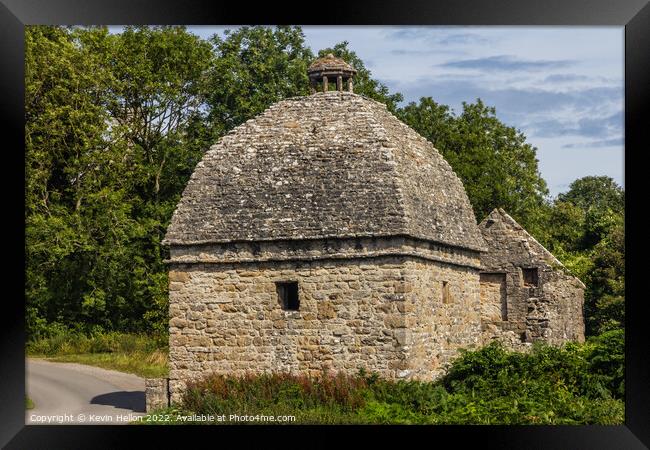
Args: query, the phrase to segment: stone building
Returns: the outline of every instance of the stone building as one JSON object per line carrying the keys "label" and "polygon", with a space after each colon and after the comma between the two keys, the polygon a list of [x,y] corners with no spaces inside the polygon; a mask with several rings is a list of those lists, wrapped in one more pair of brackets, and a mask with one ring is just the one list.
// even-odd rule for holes
{"label": "stone building", "polygon": [[[169,246],[169,312],[170,318],[169,391],[172,401],[178,401],[186,382],[212,372],[238,374],[249,372],[284,371],[318,374],[324,371],[356,373],[362,368],[385,377],[430,380],[440,375],[459,348],[474,348],[509,330],[529,340],[550,338],[555,341],[575,337],[560,331],[568,327],[552,323],[566,311],[543,308],[557,297],[562,285],[544,284],[545,297],[525,297],[510,284],[520,282],[510,265],[499,265],[499,257],[509,258],[503,247],[491,252],[477,223],[461,181],[433,145],[395,117],[382,104],[351,92],[354,68],[328,54],[309,67],[313,95],[284,99],[235,129],[210,148],[191,177],[176,210],[163,243]],[[507,304],[508,317],[493,317],[487,303],[502,302],[493,285],[504,275],[506,296],[518,295],[516,302]],[[540,317],[521,310],[523,304],[539,307]],[[491,285],[482,298],[480,279]],[[482,265],[482,255],[489,255],[487,272]],[[538,276],[546,283],[545,269]]]}
{"label": "stone building", "polygon": [[585,285],[577,278],[569,274],[562,264],[502,209],[495,209],[478,225],[489,250],[481,256],[482,269],[480,275],[483,334],[488,339],[498,339],[514,348],[519,348],[536,341],[559,344],[569,341],[584,341],[583,297]]}

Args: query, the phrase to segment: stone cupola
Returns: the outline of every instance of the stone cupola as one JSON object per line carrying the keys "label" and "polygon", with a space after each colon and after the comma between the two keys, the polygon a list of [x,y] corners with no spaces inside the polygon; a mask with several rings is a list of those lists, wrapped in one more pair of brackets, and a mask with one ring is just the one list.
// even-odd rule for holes
{"label": "stone cupola", "polygon": [[315,93],[320,82],[323,92],[328,91],[329,83],[336,83],[336,91],[343,91],[343,83],[347,81],[347,90],[353,93],[353,84],[352,79],[357,71],[350,65],[340,58],[335,57],[331,52],[324,57],[318,58],[312,63],[308,69],[308,74],[310,81],[310,87],[311,93]]}

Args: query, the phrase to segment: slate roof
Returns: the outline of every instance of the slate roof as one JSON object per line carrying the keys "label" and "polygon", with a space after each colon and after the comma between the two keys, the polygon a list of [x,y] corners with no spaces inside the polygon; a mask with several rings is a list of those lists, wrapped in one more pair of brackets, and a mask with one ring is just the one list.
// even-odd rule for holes
{"label": "slate roof", "polygon": [[174,214],[163,243],[169,245],[184,245],[227,242],[403,235],[480,251],[486,248],[462,183],[433,145],[390,113],[383,104],[349,92],[330,91],[286,99],[273,105],[261,114],[234,129],[209,149],[191,177]]}

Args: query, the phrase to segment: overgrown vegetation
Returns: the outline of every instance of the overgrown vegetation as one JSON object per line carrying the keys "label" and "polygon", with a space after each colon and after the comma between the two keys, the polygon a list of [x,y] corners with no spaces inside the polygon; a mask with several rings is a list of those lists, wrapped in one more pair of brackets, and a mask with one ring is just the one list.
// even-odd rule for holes
{"label": "overgrown vegetation", "polygon": [[181,405],[165,411],[174,421],[177,414],[188,415],[295,415],[296,423],[341,424],[360,423],[401,424],[620,424],[624,421],[623,332],[615,329],[583,344],[568,343],[561,348],[538,344],[528,353],[508,352],[496,342],[476,351],[465,351],[453,364],[445,377],[436,382],[396,381],[382,379],[374,374],[351,376],[340,374],[311,377],[301,375],[271,374],[237,377],[212,375],[190,385]]}

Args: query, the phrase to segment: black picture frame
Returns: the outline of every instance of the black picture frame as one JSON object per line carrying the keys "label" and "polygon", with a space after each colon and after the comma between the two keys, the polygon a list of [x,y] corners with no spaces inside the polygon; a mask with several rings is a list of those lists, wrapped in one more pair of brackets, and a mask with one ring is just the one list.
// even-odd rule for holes
{"label": "black picture frame", "polygon": [[[24,299],[24,256],[24,172],[24,134],[24,25],[44,24],[107,25],[145,24],[228,25],[252,24],[351,25],[610,25],[625,26],[625,167],[627,260],[641,262],[644,250],[638,229],[643,221],[643,176],[635,172],[642,169],[645,131],[650,123],[650,4],[645,0],[469,0],[344,2],[328,4],[309,2],[281,5],[274,2],[241,2],[215,3],[204,0],[115,0],[108,2],[81,0],[0,0],[0,125],[2,129],[2,175],[4,246],[3,308],[0,347],[0,408],[0,445],[10,449],[61,448],[126,448],[144,438],[150,447],[168,443],[175,436],[186,440],[191,434],[206,438],[210,446],[226,445],[234,439],[246,446],[253,434],[248,427],[175,427],[51,426],[24,424],[25,360]],[[637,276],[643,264],[627,264],[626,304],[626,417],[624,426],[440,426],[433,427],[397,426],[338,427],[334,434],[330,428],[305,426],[256,426],[252,430],[269,444],[274,440],[321,446],[361,444],[369,438],[384,439],[387,433],[396,434],[402,445],[459,446],[470,443],[486,448],[636,449],[650,447],[650,371],[642,282]],[[338,431],[353,431],[343,438]]]}

